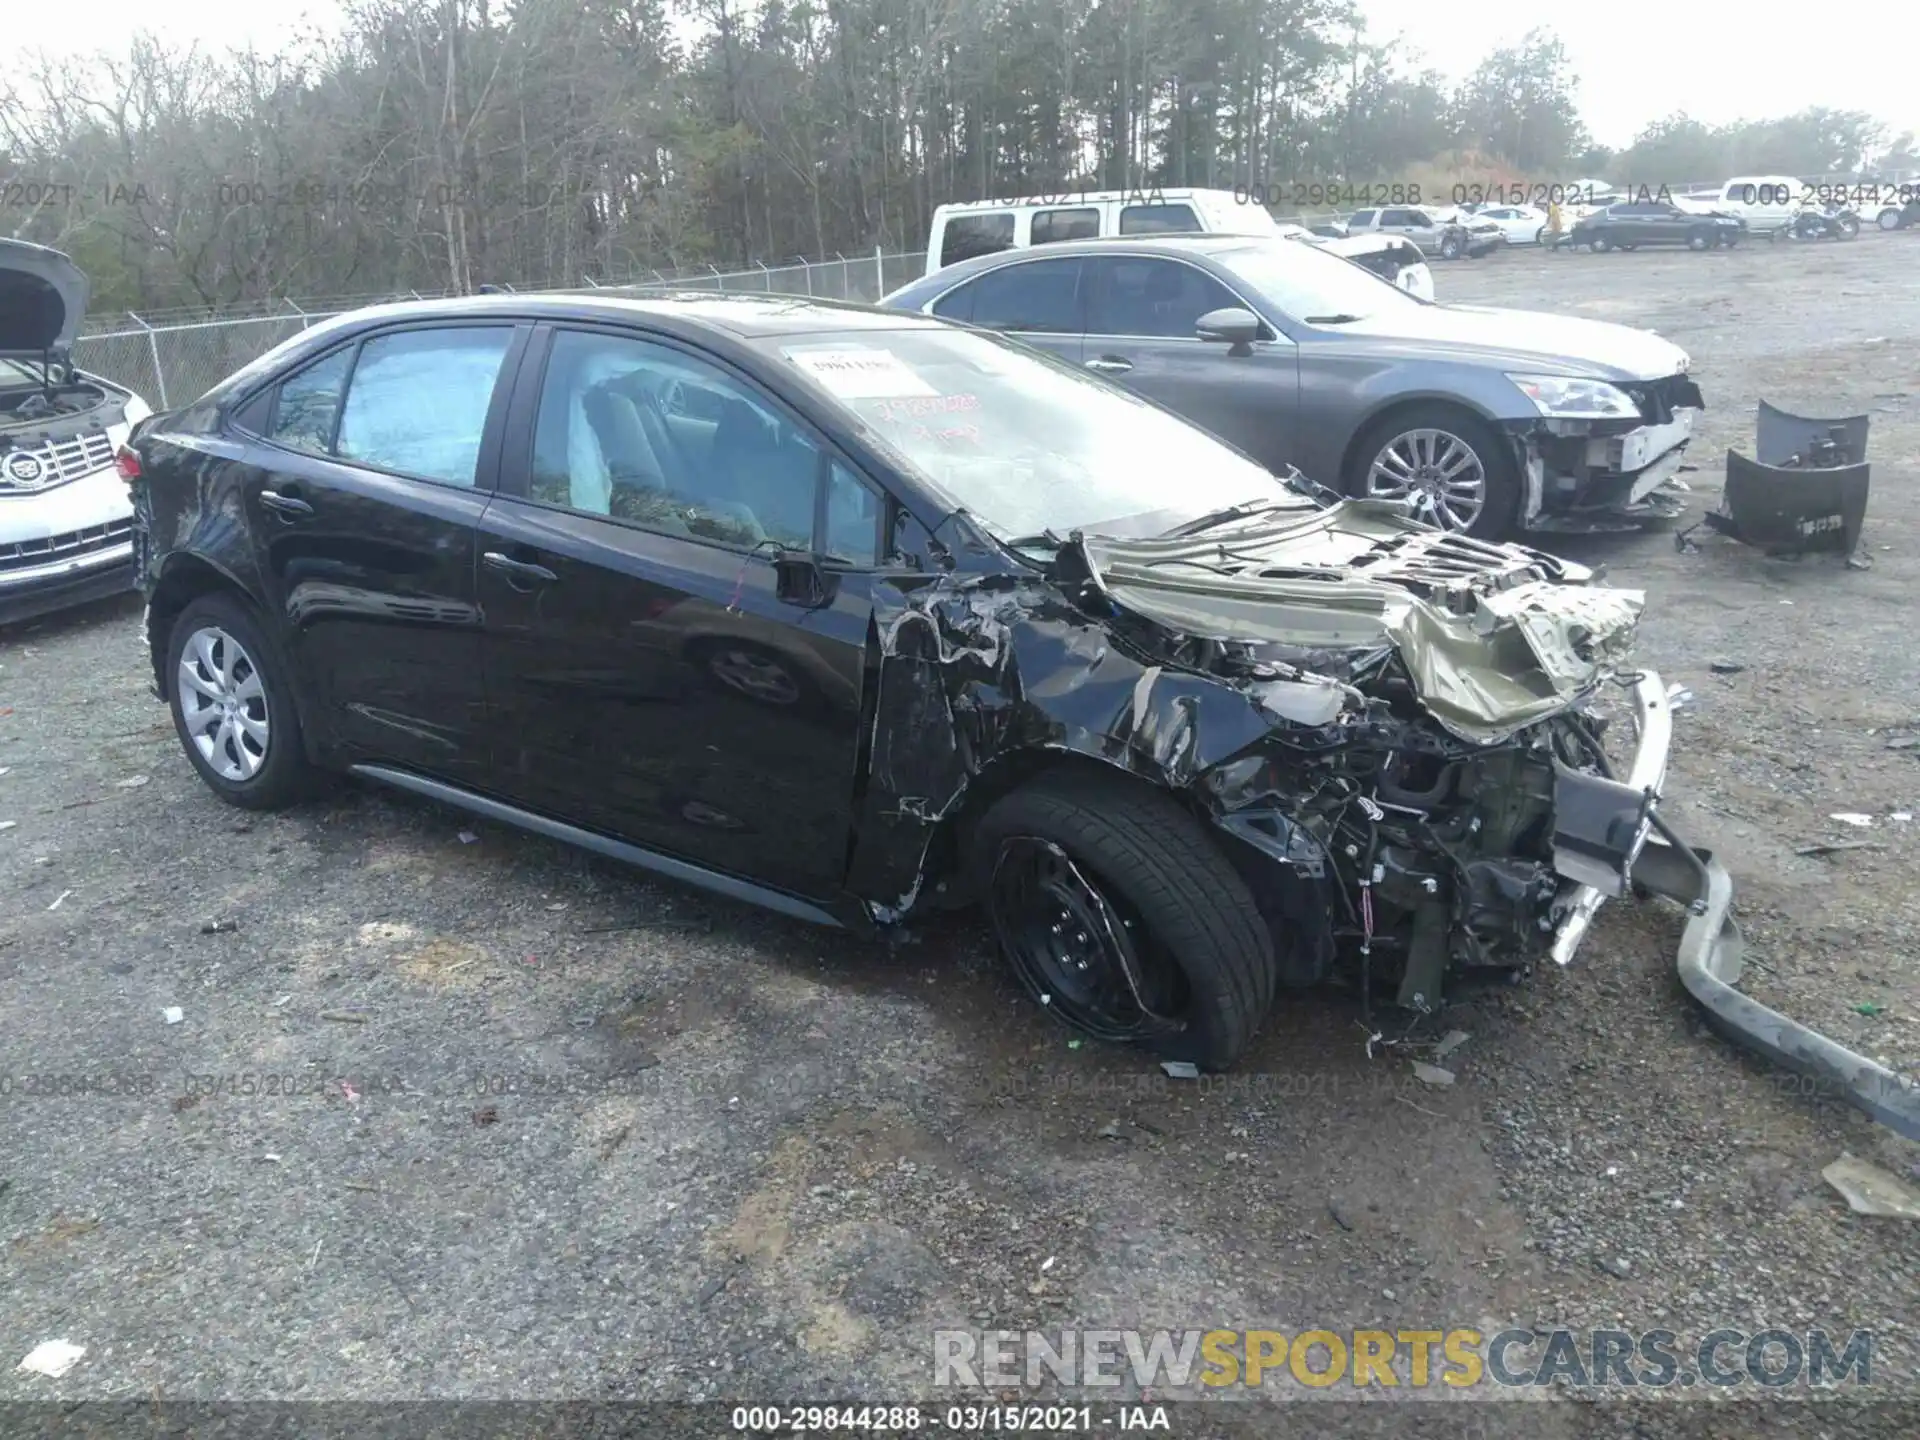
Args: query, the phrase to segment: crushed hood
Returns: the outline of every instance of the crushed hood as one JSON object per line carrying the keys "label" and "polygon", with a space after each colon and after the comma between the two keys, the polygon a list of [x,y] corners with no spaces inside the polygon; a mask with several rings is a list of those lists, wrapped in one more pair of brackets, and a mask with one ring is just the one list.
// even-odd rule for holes
{"label": "crushed hood", "polygon": [[90,298],[90,281],[65,253],[19,240],[0,240],[0,354],[38,358],[50,354],[63,360],[70,355]]}
{"label": "crushed hood", "polygon": [[1478,743],[1493,743],[1575,704],[1630,654],[1645,595],[1592,583],[1592,571],[1519,547],[1477,541],[1421,525],[1387,502],[1346,501],[1320,512],[1267,512],[1190,536],[1135,540],[1082,535],[1075,542],[1093,581],[1113,604],[1184,637],[1224,642],[1284,644],[1314,650],[1396,648],[1424,707],[1450,732]]}

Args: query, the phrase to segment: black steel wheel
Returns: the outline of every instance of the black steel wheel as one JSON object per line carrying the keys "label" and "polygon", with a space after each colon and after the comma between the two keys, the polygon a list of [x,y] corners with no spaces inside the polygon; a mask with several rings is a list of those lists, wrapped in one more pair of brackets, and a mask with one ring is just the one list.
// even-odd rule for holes
{"label": "black steel wheel", "polygon": [[980,893],[1003,954],[1025,989],[1058,1021],[1092,1038],[1141,1046],[1164,1058],[1186,1060],[1206,1070],[1226,1069],[1239,1057],[1271,1006],[1279,978],[1274,942],[1249,888],[1212,835],[1169,795],[1132,780],[1065,771],[1046,774],[997,802],[975,831],[971,856]]}

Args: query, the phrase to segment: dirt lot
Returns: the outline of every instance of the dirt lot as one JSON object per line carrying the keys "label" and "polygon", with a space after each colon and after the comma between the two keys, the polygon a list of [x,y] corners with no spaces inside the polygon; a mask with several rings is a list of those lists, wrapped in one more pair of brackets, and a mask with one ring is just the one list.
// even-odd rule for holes
{"label": "dirt lot", "polygon": [[[1909,1175],[1920,1153],[1702,1033],[1670,967],[1681,917],[1664,904],[1609,906],[1574,967],[1459,1006],[1452,1089],[1413,1084],[1405,1051],[1365,1046],[1356,1006],[1338,996],[1287,1002],[1238,1076],[1208,1086],[1170,1080],[1139,1056],[1070,1043],[1014,992],[976,929],[931,934],[890,953],[649,882],[608,864],[413,802],[350,789],[316,808],[250,821],[204,791],[144,686],[137,603],[99,607],[0,638],[0,851],[0,1397],[896,1399],[929,1393],[935,1327],[1584,1327],[1874,1330],[1871,1392],[1920,1399],[1920,1224],[1852,1216],[1819,1175],[1843,1149]],[[1643,656],[1698,697],[1682,723],[1668,815],[1732,867],[1761,998],[1910,1073],[1920,1073],[1920,823],[1920,749],[1891,744],[1920,731],[1920,545],[1920,236],[1867,234],[1858,244],[1623,255],[1513,255],[1437,269],[1441,298],[1549,308],[1652,327],[1689,348],[1710,405],[1693,478],[1711,500],[1725,446],[1749,443],[1757,397],[1815,413],[1872,412],[1871,570],[1769,560],[1705,533],[1692,555],[1661,533],[1565,547],[1650,595]],[[1531,1407],[1526,1433],[1634,1435],[1753,1433],[1826,1406],[1761,1417],[1746,1384],[1737,1420],[1695,1387],[1631,1405]],[[1407,1408],[1318,1407],[1314,1424],[1409,1434]],[[13,1372],[14,1362],[52,1336],[87,1347],[62,1381]],[[1914,1433],[1898,1407],[1819,1421],[1830,1434]],[[58,1094],[59,1077],[118,1077],[130,1093]],[[1836,833],[1879,846],[1809,859],[1795,849]],[[1269,1378],[1281,1398],[1354,1395]],[[1233,1423],[1219,1405],[1180,1434]],[[1830,821],[1836,811],[1872,814],[1869,831]]]}

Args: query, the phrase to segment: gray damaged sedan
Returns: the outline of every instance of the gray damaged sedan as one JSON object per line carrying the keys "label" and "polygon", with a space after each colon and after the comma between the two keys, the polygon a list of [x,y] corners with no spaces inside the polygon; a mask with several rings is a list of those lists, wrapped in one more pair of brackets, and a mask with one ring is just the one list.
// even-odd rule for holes
{"label": "gray damaged sedan", "polygon": [[1282,475],[1291,467],[1342,494],[1399,500],[1428,522],[1482,539],[1519,532],[1621,530],[1683,513],[1687,489],[1677,476],[1704,402],[1684,350],[1645,330],[1553,314],[1426,302],[1317,247],[1269,238],[1183,235],[1085,241],[985,256],[946,268],[891,294],[882,304],[1004,332],[1102,374],[1195,422]]}

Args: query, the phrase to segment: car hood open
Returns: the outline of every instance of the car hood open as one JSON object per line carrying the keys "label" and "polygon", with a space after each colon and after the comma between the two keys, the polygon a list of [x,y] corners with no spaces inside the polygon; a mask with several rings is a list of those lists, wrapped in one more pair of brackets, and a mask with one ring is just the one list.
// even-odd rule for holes
{"label": "car hood open", "polygon": [[0,240],[0,355],[38,358],[49,355],[63,360],[70,355],[90,298],[90,281],[65,253],[19,240]]}
{"label": "car hood open", "polygon": [[1328,650],[1397,649],[1423,706],[1446,730],[1476,743],[1493,743],[1577,704],[1631,652],[1645,595],[1596,584],[1590,570],[1517,546],[1481,542],[1425,526],[1388,501],[1345,501],[1320,512],[1268,511],[1189,536],[1134,540],[1079,535],[1073,543],[1094,583],[1112,604],[1187,638]]}
{"label": "car hood open", "polygon": [[1422,307],[1398,307],[1333,331],[1345,339],[1365,337],[1391,343],[1396,350],[1449,355],[1554,373],[1609,380],[1655,380],[1685,371],[1690,363],[1685,350],[1650,332],[1618,324],[1547,313],[1487,307],[1441,305]]}

